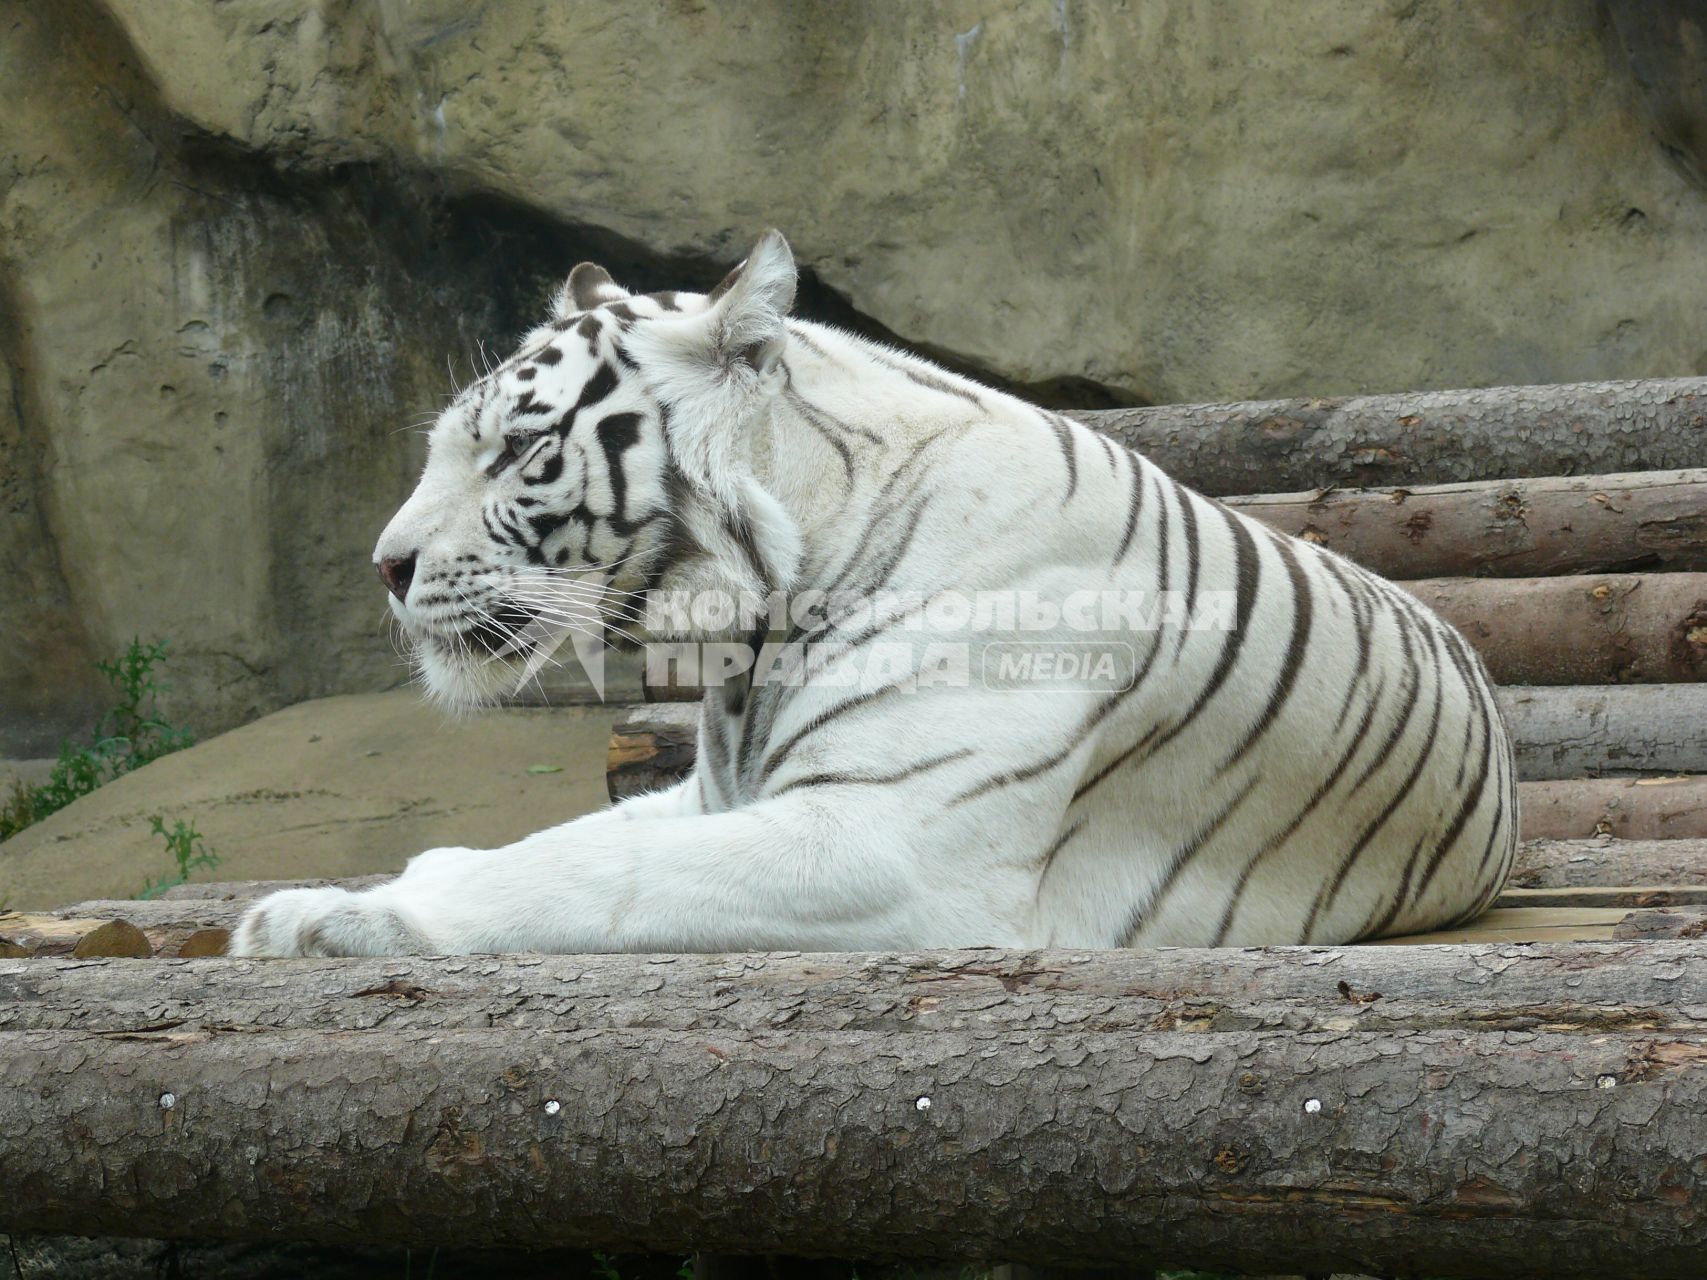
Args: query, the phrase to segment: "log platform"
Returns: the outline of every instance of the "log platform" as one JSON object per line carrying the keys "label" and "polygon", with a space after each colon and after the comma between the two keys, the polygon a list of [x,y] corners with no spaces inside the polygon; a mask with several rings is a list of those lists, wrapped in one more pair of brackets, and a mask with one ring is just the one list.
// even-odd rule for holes
{"label": "log platform", "polygon": [[[1077,415],[1238,509],[1398,579],[1462,628],[1493,669],[1518,750],[1524,845],[1495,909],[1460,929],[1353,947],[730,956],[532,956],[250,961],[221,954],[245,905],[287,881],[183,885],[154,902],[94,901],[0,920],[0,1231],[634,1251],[707,1250],[700,1277],[753,1274],[754,1256],[1001,1259],[1027,1267],[1149,1269],[1577,1278],[1701,1276],[1707,1252],[1707,514],[1707,379],[1690,379],[1133,410]],[[606,775],[613,799],[669,784],[693,766],[698,706],[661,699],[618,715]]]}

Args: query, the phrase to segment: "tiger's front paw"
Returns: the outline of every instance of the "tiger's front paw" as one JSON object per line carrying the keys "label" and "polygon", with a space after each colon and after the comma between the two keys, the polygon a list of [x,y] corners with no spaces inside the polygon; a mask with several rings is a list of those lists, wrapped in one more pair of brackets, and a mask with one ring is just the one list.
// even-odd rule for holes
{"label": "tiger's front paw", "polygon": [[424,939],[394,910],[364,894],[355,894],[336,888],[286,890],[267,896],[246,912],[235,932],[228,950],[231,955],[252,957],[335,956],[375,956],[425,953],[428,949]]}

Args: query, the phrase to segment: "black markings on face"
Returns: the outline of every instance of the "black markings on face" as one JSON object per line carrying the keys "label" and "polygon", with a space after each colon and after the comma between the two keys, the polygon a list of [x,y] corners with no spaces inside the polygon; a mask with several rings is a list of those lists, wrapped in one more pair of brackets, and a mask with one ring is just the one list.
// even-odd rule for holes
{"label": "black markings on face", "polygon": [[560,437],[567,437],[581,409],[605,399],[616,387],[618,379],[615,369],[608,364],[602,364],[584,386],[575,404],[553,426]]}
{"label": "black markings on face", "polygon": [[612,517],[619,522],[626,521],[626,478],[623,468],[623,454],[639,440],[640,418],[637,413],[616,413],[603,418],[595,430],[606,460],[612,497]]}
{"label": "black markings on face", "polygon": [[563,458],[561,448],[546,450],[537,456],[530,468],[524,470],[521,476],[523,483],[529,486],[541,486],[553,484],[560,478],[563,472]]}

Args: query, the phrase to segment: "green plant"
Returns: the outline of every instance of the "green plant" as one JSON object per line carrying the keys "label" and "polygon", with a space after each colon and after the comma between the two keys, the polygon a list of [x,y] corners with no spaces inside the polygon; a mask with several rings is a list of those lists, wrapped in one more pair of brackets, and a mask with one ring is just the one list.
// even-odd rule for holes
{"label": "green plant", "polygon": [[155,679],[154,669],[164,661],[168,645],[166,640],[145,646],[135,638],[116,662],[97,662],[95,667],[105,675],[118,697],[117,703],[103,716],[98,733],[97,745],[105,744],[110,757],[122,764],[118,772],[127,772],[160,757],[193,744],[194,734],[186,727],[175,727],[158,714],[155,703],[164,686]]}
{"label": "green plant", "polygon": [[116,661],[95,663],[97,668],[107,679],[115,696],[114,705],[102,716],[92,740],[85,746],[62,743],[57,761],[47,781],[32,787],[18,781],[0,811],[0,840],[6,839],[123,774],[170,753],[193,744],[194,734],[186,727],[174,726],[161,716],[155,703],[164,686],[155,678],[155,670],[165,659],[167,641],[146,645],[135,638]]}
{"label": "green plant", "polygon": [[150,817],[151,830],[164,839],[169,853],[177,864],[177,871],[156,881],[151,878],[137,896],[143,899],[157,898],[168,889],[187,883],[194,871],[204,869],[211,870],[219,866],[220,858],[203,844],[201,835],[194,825],[178,818],[169,829],[160,815]]}

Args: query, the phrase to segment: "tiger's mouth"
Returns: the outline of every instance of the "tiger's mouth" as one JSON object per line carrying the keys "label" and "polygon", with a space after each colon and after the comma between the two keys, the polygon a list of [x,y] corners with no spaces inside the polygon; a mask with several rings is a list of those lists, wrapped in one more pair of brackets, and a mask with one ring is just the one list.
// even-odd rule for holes
{"label": "tiger's mouth", "polygon": [[512,602],[505,602],[496,605],[456,633],[458,638],[473,648],[495,658],[517,657],[532,649],[541,638],[528,635],[540,618],[536,611]]}

